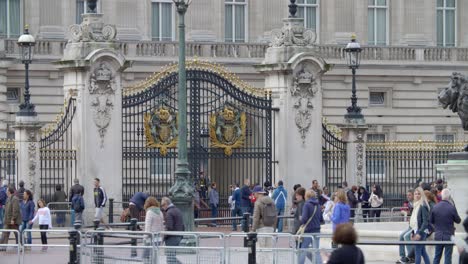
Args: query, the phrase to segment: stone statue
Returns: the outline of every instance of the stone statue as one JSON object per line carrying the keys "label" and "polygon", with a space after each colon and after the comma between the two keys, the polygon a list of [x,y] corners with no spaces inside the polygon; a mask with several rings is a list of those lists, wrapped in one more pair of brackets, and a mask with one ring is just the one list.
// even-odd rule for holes
{"label": "stone statue", "polygon": [[465,131],[468,131],[468,82],[466,78],[463,74],[456,72],[452,73],[450,82],[448,86],[439,93],[438,99],[444,109],[448,108],[454,112],[458,114],[462,122],[462,126]]}

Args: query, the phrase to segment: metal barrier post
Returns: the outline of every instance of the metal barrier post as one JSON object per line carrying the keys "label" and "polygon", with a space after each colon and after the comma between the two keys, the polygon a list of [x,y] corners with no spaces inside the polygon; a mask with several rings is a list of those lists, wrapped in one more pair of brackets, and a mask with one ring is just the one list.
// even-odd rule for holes
{"label": "metal barrier post", "polygon": [[244,213],[243,216],[243,220],[241,221],[244,221],[245,225],[243,225],[243,232],[244,232],[248,233],[249,231],[250,214],[251,213]]}
{"label": "metal barrier post", "polygon": [[114,198],[109,198],[109,208],[108,219],[108,223],[113,223],[114,206]]}
{"label": "metal barrier post", "polygon": [[[134,218],[133,217],[130,221],[130,230],[132,231],[136,231],[137,229],[137,223],[138,219]],[[137,245],[137,240],[136,238],[132,238],[131,241],[131,245],[132,247],[136,247]],[[137,254],[136,248],[132,248],[131,252],[131,256],[136,258]]]}
{"label": "metal barrier post", "polygon": [[79,264],[80,262],[80,254],[82,249],[80,248],[78,253],[78,244],[79,246],[81,242],[80,240],[80,236],[79,232],[81,228],[81,220],[77,220],[74,224],[74,228],[76,231],[76,244],[77,246],[75,250],[76,252],[76,263]]}
{"label": "metal barrier post", "polygon": [[247,234],[246,241],[247,242],[246,247],[248,247],[248,264],[256,264],[256,249],[257,233],[253,232],[251,232]]}
{"label": "metal barrier post", "polygon": [[77,230],[73,230],[69,231],[69,239],[70,243],[69,252],[69,264],[74,264],[78,263],[77,260],[77,238],[78,234]]}

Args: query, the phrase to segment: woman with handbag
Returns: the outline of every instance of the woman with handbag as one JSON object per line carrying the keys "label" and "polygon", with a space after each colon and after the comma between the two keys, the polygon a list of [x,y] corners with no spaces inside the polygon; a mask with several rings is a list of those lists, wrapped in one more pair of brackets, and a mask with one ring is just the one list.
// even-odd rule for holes
{"label": "woman with handbag", "polygon": [[310,234],[315,234],[320,233],[321,226],[321,222],[323,221],[320,204],[316,196],[316,194],[312,189],[308,189],[305,194],[306,201],[303,206],[301,220],[302,225],[299,229],[297,234],[302,235],[309,235],[308,237],[304,237],[301,243],[300,247],[301,249],[298,263],[301,264],[305,263],[306,255],[312,262],[312,255],[311,251],[308,247],[312,246],[312,250],[315,255],[315,264],[322,264],[322,259],[320,253],[319,247],[320,237],[318,236],[310,237]]}
{"label": "woman with handbag", "polygon": [[305,188],[301,187],[295,191],[296,209],[294,212],[294,227],[293,234],[296,234],[298,230],[302,223],[301,222],[301,218],[305,201],[305,195],[306,191]]}

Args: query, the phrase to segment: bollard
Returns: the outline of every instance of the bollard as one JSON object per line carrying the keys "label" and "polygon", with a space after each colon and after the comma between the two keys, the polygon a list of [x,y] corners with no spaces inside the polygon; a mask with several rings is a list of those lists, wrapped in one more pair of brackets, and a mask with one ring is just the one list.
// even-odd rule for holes
{"label": "bollard", "polygon": [[[130,230],[132,231],[136,231],[137,229],[137,223],[138,219],[134,218],[133,217],[130,221]],[[132,247],[136,247],[137,245],[137,240],[136,238],[132,238],[131,241],[131,245]],[[137,253],[136,248],[132,248],[131,253],[131,257],[136,257],[137,255]]]}
{"label": "bollard", "polygon": [[[82,226],[81,220],[77,220],[74,224],[74,228],[76,231],[76,244],[79,245],[80,245],[80,236],[79,232]],[[77,264],[80,263],[80,257],[81,249],[77,248],[79,247],[77,245],[75,252],[76,250],[76,262]]]}
{"label": "bollard", "polygon": [[245,224],[243,226],[243,232],[244,232],[248,233],[249,231],[250,215],[250,213],[244,213],[243,216],[243,220],[242,220]]}
{"label": "bollard", "polygon": [[99,219],[95,219],[94,221],[93,219],[94,230],[97,230],[99,228],[100,220]]}
{"label": "bollard", "polygon": [[246,237],[247,243],[246,247],[248,248],[248,264],[256,264],[256,247],[257,237],[257,233],[253,232],[251,232],[247,234],[247,239]]}
{"label": "bollard", "polygon": [[69,250],[69,264],[77,264],[77,240],[78,234],[77,230],[73,230],[69,231],[69,241],[70,245]]}
{"label": "bollard", "polygon": [[113,223],[114,207],[114,198],[109,198],[109,205],[108,222],[109,224]]}

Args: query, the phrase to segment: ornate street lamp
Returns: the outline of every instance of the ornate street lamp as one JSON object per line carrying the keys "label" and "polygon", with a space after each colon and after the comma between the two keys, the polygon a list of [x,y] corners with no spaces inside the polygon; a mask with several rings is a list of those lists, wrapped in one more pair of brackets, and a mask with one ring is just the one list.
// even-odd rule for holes
{"label": "ornate street lamp", "polygon": [[22,63],[25,65],[25,83],[24,98],[24,102],[19,105],[20,110],[17,112],[17,116],[36,116],[37,114],[35,111],[35,105],[30,102],[29,81],[29,65],[32,61],[33,54],[35,42],[35,40],[33,36],[29,34],[28,26],[25,26],[24,34],[20,36],[17,43],[20,48],[20,54]]}
{"label": "ornate street lamp", "polygon": [[347,44],[346,48],[344,50],[346,53],[346,57],[347,63],[349,67],[352,71],[352,87],[351,106],[347,108],[347,113],[344,118],[351,119],[362,119],[363,117],[361,112],[361,108],[357,106],[356,87],[355,77],[356,73],[356,69],[359,68],[360,62],[360,54],[362,50],[359,43],[356,40],[356,36],[353,34],[351,38],[351,42]]}
{"label": "ornate street lamp", "polygon": [[176,177],[176,181],[169,191],[174,202],[178,204],[183,214],[184,222],[187,231],[192,231],[194,226],[193,219],[193,184],[191,180],[187,155],[187,87],[186,83],[185,52],[185,26],[184,17],[189,5],[193,1],[189,0],[172,0],[175,3],[178,14],[179,44],[178,82],[178,142],[177,151],[178,151],[175,175]]}

